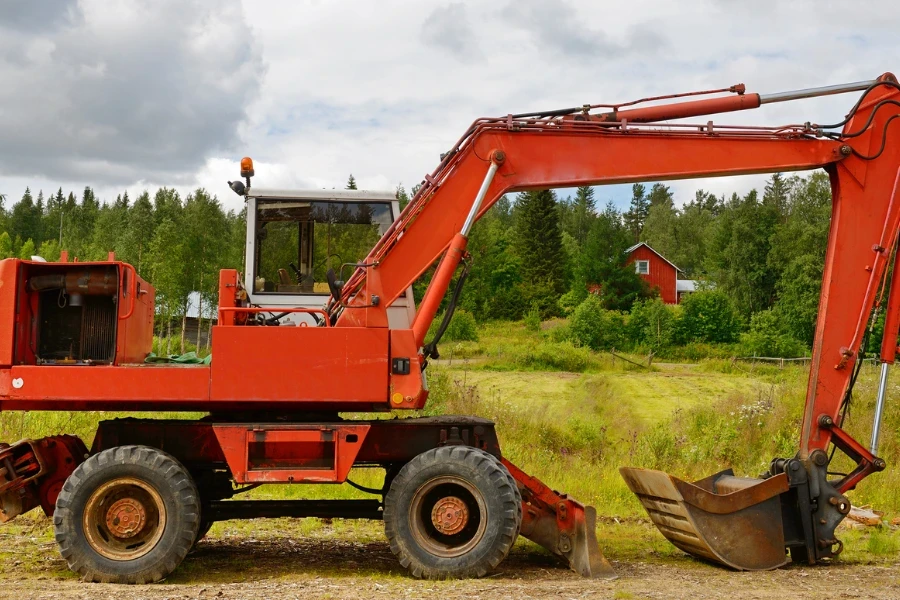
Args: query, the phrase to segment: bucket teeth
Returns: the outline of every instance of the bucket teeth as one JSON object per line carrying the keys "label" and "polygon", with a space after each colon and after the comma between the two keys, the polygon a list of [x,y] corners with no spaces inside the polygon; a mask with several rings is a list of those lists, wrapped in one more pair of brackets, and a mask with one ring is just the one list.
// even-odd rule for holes
{"label": "bucket teeth", "polygon": [[739,570],[763,570],[776,568],[787,563],[780,496],[789,489],[786,476],[782,475],[763,480],[734,477],[730,469],[694,483],[689,483],[660,471],[624,467],[619,470],[631,490],[637,495],[653,522],[664,536],[678,548],[694,556]]}

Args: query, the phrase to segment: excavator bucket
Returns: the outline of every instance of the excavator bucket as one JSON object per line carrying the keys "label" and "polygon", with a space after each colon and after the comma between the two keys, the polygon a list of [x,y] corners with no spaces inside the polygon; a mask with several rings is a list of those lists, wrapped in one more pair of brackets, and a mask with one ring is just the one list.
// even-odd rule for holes
{"label": "excavator bucket", "polygon": [[779,567],[787,563],[781,501],[780,495],[789,490],[787,475],[782,474],[766,479],[736,478],[730,469],[693,483],[689,483],[661,471],[624,467],[620,471],[628,486],[638,497],[659,531],[678,548],[696,557],[721,564],[737,570],[765,570]]}

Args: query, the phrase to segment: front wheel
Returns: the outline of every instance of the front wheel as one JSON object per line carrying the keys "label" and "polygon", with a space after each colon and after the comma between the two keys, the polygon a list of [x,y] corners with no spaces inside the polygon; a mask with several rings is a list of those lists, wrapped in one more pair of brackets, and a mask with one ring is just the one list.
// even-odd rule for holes
{"label": "front wheel", "polygon": [[466,446],[452,446],[433,449],[418,456],[403,467],[392,483],[385,499],[384,518],[386,532],[392,551],[413,576],[421,578],[454,578],[481,577],[493,570],[506,557],[516,538],[521,521],[521,495],[504,466],[493,456],[479,449]]}
{"label": "front wheel", "polygon": [[53,521],[56,541],[70,569],[89,581],[135,584],[159,581],[172,572],[186,556],[196,538],[200,524],[200,501],[196,486],[187,471],[175,458],[157,449],[141,446],[123,446],[103,451],[83,462],[66,481],[58,497]]}

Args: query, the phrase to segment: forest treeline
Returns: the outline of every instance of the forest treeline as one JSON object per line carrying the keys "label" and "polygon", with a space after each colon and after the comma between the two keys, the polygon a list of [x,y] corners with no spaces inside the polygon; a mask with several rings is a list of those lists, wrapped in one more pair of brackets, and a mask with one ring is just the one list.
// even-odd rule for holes
{"label": "forest treeline", "polygon": [[[581,187],[572,197],[560,198],[551,189],[502,198],[472,230],[469,248],[474,261],[460,304],[478,320],[569,317],[584,330],[585,314],[603,322],[586,328],[606,331],[602,339],[574,337],[585,345],[654,348],[696,342],[736,342],[742,333],[762,336],[771,347],[758,350],[794,354],[811,345],[830,217],[830,187],[826,174],[818,172],[804,177],[773,175],[762,190],[726,197],[699,190],[684,203],[665,184],[634,184],[629,209],[620,212],[611,202],[600,206],[595,196],[600,188]],[[242,268],[246,212],[226,211],[216,197],[200,188],[184,197],[170,187],[144,192],[132,200],[125,192],[111,202],[101,203],[89,186],[79,196],[59,190],[48,196],[27,189],[15,204],[0,203],[0,258],[37,255],[56,261],[62,248],[81,260],[105,259],[110,251],[131,264],[156,287],[160,327],[171,328],[187,311],[189,293],[200,292],[203,304],[214,305],[219,268]],[[702,290],[683,307],[666,307],[626,261],[625,248],[643,240],[683,270],[680,277],[697,280]],[[690,324],[692,311],[718,315],[722,323]],[[396,192],[403,206],[409,199],[401,185]],[[356,188],[352,175],[346,187]]]}
{"label": "forest treeline", "polygon": [[[561,199],[551,190],[521,193],[512,201],[504,199],[474,228],[469,247],[475,261],[461,305],[479,319],[520,319],[534,312],[541,317],[572,315],[572,340],[592,346],[659,350],[694,343],[744,343],[743,351],[771,355],[802,355],[812,342],[831,211],[830,183],[824,171],[802,176],[771,175],[761,193],[755,189],[744,195],[718,196],[700,189],[687,202],[676,202],[670,186],[634,184],[629,209],[620,212],[611,202],[599,207],[595,195],[598,188],[579,187],[573,197]],[[643,240],[682,270],[679,278],[696,280],[701,291],[688,297],[682,307],[665,306],[626,261],[625,249]]]}

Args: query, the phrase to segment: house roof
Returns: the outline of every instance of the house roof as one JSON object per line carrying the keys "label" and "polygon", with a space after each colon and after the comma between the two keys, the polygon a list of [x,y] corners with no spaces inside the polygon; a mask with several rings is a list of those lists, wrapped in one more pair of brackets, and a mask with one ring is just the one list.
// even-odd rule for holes
{"label": "house roof", "polygon": [[[189,318],[200,318],[201,297],[199,292],[194,291],[189,294],[188,299],[186,315]],[[217,303],[213,302],[202,302],[202,318],[209,319],[215,318],[217,315]]]}
{"label": "house roof", "polygon": [[657,251],[644,242],[640,242],[624,250],[626,254],[630,254],[639,247],[644,246],[678,271],[681,272],[682,270],[667,259],[663,256]]}
{"label": "house roof", "polygon": [[696,291],[696,281],[692,280],[676,280],[676,292],[692,292]]}

